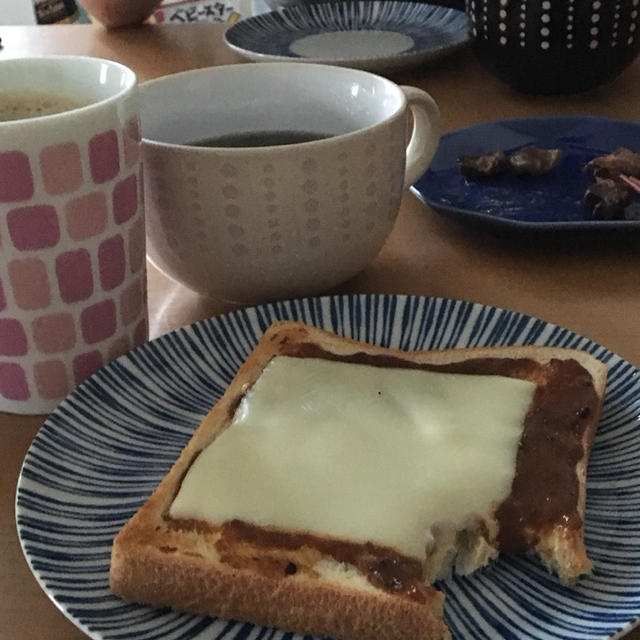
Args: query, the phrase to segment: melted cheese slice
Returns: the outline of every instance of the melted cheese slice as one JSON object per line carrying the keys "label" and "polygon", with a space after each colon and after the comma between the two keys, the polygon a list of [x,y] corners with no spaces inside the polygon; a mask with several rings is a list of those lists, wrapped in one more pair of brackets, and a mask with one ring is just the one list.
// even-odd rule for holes
{"label": "melted cheese slice", "polygon": [[516,453],[526,413],[531,403],[536,385],[530,382],[499,376],[453,374],[345,363],[320,359],[279,356],[272,360],[242,400],[230,426],[195,459],[170,509],[170,517],[200,519],[218,523],[236,519],[263,526],[383,545],[423,560],[433,525],[463,527],[468,518],[485,515],[509,494],[515,470]]}

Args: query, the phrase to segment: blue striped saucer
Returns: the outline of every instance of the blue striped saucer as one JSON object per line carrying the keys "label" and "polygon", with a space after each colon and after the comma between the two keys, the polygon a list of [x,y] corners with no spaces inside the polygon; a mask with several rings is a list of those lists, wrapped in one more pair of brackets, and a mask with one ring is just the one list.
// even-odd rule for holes
{"label": "blue striped saucer", "polygon": [[242,623],[124,603],[109,590],[108,575],[112,537],[153,491],[209,408],[216,402],[265,329],[276,319],[297,319],[361,340],[409,350],[508,344],[539,344],[586,350],[608,364],[609,376],[603,412],[589,464],[585,538],[595,571],[573,588],[564,587],[532,557],[504,557],[469,578],[453,577],[438,584],[446,593],[445,617],[455,639],[562,640],[617,638],[637,623],[640,609],[640,371],[614,353],[570,331],[519,313],[462,301],[394,295],[348,295],[272,303],[208,319],[153,340],[106,366],[75,390],[48,418],[28,450],[18,483],[16,513],[19,537],[29,565],[45,592],[74,623],[93,639],[166,640],[301,640],[301,636]]}
{"label": "blue striped saucer", "polygon": [[259,62],[284,60],[342,65],[377,72],[391,72],[424,63],[454,51],[470,40],[468,20],[464,12],[425,3],[388,0],[346,0],[292,6],[250,17],[239,21],[227,30],[224,37],[227,45],[245,58]]}

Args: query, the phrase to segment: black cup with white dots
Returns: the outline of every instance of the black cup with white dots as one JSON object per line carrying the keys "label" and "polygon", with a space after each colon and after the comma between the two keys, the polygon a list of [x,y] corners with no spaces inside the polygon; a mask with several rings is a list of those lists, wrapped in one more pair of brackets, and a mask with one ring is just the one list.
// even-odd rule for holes
{"label": "black cup with white dots", "polygon": [[634,60],[640,50],[640,0],[466,0],[466,7],[475,48],[481,60],[497,75],[514,88],[527,93],[548,94],[573,93],[592,89],[615,78]]}

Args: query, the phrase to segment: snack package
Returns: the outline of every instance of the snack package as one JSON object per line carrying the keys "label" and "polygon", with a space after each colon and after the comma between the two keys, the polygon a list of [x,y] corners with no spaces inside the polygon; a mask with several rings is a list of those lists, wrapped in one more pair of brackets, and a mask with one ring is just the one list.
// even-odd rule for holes
{"label": "snack package", "polygon": [[80,4],[74,0],[33,0],[33,8],[37,24],[58,24],[81,23],[86,23],[90,22],[89,16]]}
{"label": "snack package", "polygon": [[152,16],[151,22],[162,24],[186,24],[196,22],[225,22],[234,23],[241,18],[252,15],[251,0],[165,0]]}

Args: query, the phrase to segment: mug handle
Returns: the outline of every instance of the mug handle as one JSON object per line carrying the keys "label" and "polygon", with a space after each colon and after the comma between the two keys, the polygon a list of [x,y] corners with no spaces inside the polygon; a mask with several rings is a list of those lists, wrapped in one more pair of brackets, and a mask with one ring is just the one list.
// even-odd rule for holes
{"label": "mug handle", "polygon": [[406,163],[404,184],[403,188],[409,187],[421,177],[428,167],[437,149],[441,134],[441,127],[440,112],[436,103],[428,93],[415,87],[407,86],[401,86],[407,100],[407,104],[412,113],[413,119],[413,126],[411,134],[406,150]]}

